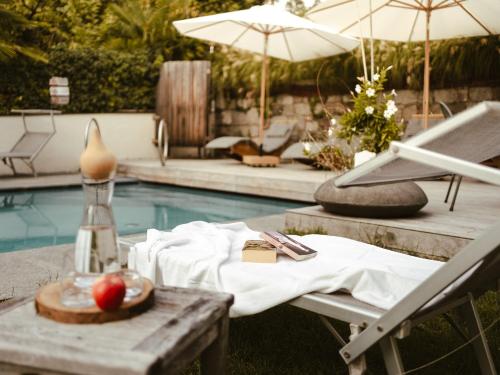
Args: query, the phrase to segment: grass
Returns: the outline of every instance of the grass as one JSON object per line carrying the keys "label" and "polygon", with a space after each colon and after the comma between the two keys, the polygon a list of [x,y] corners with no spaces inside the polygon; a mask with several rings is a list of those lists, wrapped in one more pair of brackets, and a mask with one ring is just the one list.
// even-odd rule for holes
{"label": "grass", "polygon": [[[287,305],[282,305],[259,314],[231,320],[228,365],[228,373],[242,375],[273,374],[279,375],[330,374],[348,374],[348,370],[338,353],[339,345],[323,326],[316,315]],[[399,342],[403,361],[407,370],[417,367],[449,352],[463,343],[461,339],[443,318],[435,318],[413,329],[411,336]],[[471,346],[469,345],[437,364],[414,373],[418,375],[437,375],[478,374],[479,370]],[[477,301],[484,328],[500,315],[499,298],[498,294],[490,292]],[[367,360],[370,374],[375,375],[385,374],[385,369],[379,347],[374,347],[368,353]],[[498,369],[500,366],[500,325],[498,323],[486,334]],[[348,333],[348,325],[338,322],[334,322],[335,327],[346,337]],[[184,375],[199,374],[199,363],[195,363]]]}
{"label": "grass", "polygon": [[326,235],[328,234],[327,230],[320,226],[317,227],[305,228],[288,227],[284,229],[284,233],[292,235],[297,235],[302,236],[312,234],[317,234]]}

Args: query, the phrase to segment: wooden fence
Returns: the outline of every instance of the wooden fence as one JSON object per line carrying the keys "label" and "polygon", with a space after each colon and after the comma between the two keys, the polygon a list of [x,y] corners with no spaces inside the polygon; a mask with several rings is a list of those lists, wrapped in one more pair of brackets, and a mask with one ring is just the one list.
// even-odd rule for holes
{"label": "wooden fence", "polygon": [[202,146],[206,140],[208,128],[208,105],[210,78],[210,61],[171,61],[163,64],[157,89],[157,114],[166,121],[168,130],[168,138],[170,146]]}

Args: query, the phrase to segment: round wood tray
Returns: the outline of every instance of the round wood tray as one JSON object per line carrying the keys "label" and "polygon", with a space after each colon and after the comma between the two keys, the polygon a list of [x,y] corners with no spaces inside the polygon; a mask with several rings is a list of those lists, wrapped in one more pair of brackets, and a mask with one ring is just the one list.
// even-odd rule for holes
{"label": "round wood tray", "polygon": [[131,318],[144,312],[150,308],[154,303],[154,285],[147,279],[143,279],[144,287],[142,294],[131,300],[122,304],[118,310],[109,312],[102,311],[96,306],[84,308],[73,308],[67,307],[61,304],[60,299],[62,288],[61,284],[57,282],[49,284],[39,289],[35,298],[35,307],[38,314],[45,317],[62,323],[85,324],[97,324]]}

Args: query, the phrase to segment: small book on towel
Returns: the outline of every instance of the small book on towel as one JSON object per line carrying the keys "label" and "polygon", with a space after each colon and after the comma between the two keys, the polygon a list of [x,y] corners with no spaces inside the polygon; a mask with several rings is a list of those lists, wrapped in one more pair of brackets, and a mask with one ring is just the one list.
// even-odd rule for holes
{"label": "small book on towel", "polygon": [[275,247],[266,241],[262,240],[247,240],[244,245],[242,252],[242,262],[268,263],[275,263],[277,256],[277,251]]}
{"label": "small book on towel", "polygon": [[311,258],[317,255],[317,251],[316,251],[280,232],[270,231],[261,233],[261,237],[268,242],[295,260],[300,261]]}

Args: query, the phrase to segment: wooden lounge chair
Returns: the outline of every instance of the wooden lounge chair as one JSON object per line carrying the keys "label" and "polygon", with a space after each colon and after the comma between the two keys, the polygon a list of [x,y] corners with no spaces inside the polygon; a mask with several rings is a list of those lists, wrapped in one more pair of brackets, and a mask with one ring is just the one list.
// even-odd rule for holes
{"label": "wooden lounge chair", "polygon": [[[386,311],[361,302],[346,294],[335,293],[331,294],[311,293],[291,301],[292,305],[320,314],[323,322],[343,346],[339,353],[349,367],[350,374],[363,374],[366,369],[365,352],[378,343],[382,350],[387,371],[390,375],[403,374],[404,369],[396,340],[409,336],[411,328],[432,317],[456,309],[464,322],[465,333],[460,325],[452,322],[452,326],[459,331],[461,336],[472,342],[481,373],[491,375],[497,374],[478,313],[475,304],[475,298],[488,290],[498,290],[500,278],[500,221],[463,249],[391,309]],[[495,153],[494,143],[500,133],[500,103],[489,102],[480,104],[411,139],[407,143],[392,142],[388,151],[337,178],[334,182],[339,186],[344,186],[377,183],[388,180],[397,180],[454,173],[479,179],[500,186],[500,171],[467,160],[479,160]],[[345,341],[330,323],[328,317],[350,323],[351,333],[350,342]],[[454,147],[445,147],[446,153],[437,152],[441,146],[448,144]],[[483,145],[482,151],[475,153],[473,149],[479,144]],[[472,148],[463,146],[465,142],[472,142]]]}
{"label": "wooden lounge chair", "polygon": [[[33,162],[48,142],[56,132],[54,120],[54,114],[62,113],[60,111],[50,110],[12,110],[13,113],[20,113],[23,121],[24,133],[9,151],[0,152],[0,160],[11,169],[14,175],[18,175],[13,161],[16,159],[23,161],[31,170],[35,177],[37,174]],[[26,116],[35,115],[46,115],[49,114],[51,119],[52,130],[47,132],[33,131],[29,130],[26,120]]]}

